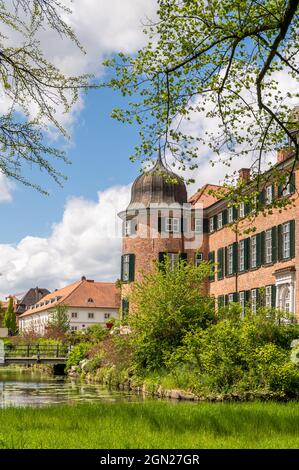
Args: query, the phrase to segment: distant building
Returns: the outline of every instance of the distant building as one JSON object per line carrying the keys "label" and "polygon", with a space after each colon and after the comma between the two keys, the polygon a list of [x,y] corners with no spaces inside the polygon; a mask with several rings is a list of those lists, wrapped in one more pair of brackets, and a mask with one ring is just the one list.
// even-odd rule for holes
{"label": "distant building", "polygon": [[49,289],[36,287],[34,288],[30,288],[26,293],[21,299],[17,301],[16,308],[16,315],[20,315],[26,311],[28,307],[37,303],[44,297],[50,293]]}
{"label": "distant building", "polygon": [[119,319],[120,293],[114,283],[95,282],[82,277],[81,280],[48,294],[36,303],[26,308],[25,312],[19,316],[19,327],[21,331],[32,330],[41,334],[45,333],[51,310],[58,306],[67,306],[67,311],[70,321],[70,330],[74,331],[79,330],[83,330],[89,326],[97,324],[104,326],[112,318]]}

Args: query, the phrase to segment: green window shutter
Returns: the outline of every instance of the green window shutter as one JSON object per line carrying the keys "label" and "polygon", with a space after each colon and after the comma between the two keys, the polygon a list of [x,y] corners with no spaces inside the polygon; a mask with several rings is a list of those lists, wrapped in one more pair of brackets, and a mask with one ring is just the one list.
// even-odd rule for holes
{"label": "green window shutter", "polygon": [[121,310],[122,318],[123,319],[128,315],[129,311],[129,301],[127,299],[123,298],[122,301],[122,306]]}
{"label": "green window shutter", "polygon": [[234,206],[233,207],[233,220],[237,220],[238,218],[238,208]]}
{"label": "green window shutter", "polygon": [[228,271],[228,267],[227,263],[228,263],[227,251],[227,247],[225,247],[224,250],[224,275],[227,276]]}
{"label": "green window shutter", "polygon": [[233,244],[233,274],[236,274],[238,270],[238,244],[239,243],[235,242]]}
{"label": "green window shutter", "polygon": [[187,263],[187,253],[180,253],[179,256],[180,261],[186,261]]}
{"label": "green window shutter", "polygon": [[246,290],[245,293],[245,301],[247,304],[250,300],[251,291],[250,290]]}
{"label": "green window shutter", "polygon": [[265,241],[266,237],[265,232],[264,230],[262,233],[261,231],[261,265],[265,264],[266,258],[266,252]]}
{"label": "green window shutter", "polygon": [[281,184],[279,184],[278,189],[278,196],[281,197],[283,192],[283,187],[285,187]]}
{"label": "green window shutter", "polygon": [[295,256],[295,220],[291,220],[290,223],[290,258],[294,258]]}
{"label": "green window shutter", "polygon": [[124,265],[123,267],[124,263],[124,257],[122,254],[121,259],[121,281],[123,281],[123,271]]}
{"label": "green window shutter", "polygon": [[250,204],[246,203],[244,203],[244,214],[245,216],[249,214],[251,210]]}
{"label": "green window shutter", "polygon": [[233,295],[233,302],[238,302],[239,296],[238,292],[234,292]]}
{"label": "green window shutter", "polygon": [[[208,261],[212,263],[212,264],[215,263],[215,252],[213,251],[214,252],[209,252],[208,257]],[[214,281],[215,277],[215,274],[211,274],[209,277],[210,282],[211,281]],[[214,273],[215,268],[214,265],[212,268]]]}
{"label": "green window shutter", "polygon": [[[165,257],[167,254],[167,252],[159,252],[158,257],[159,264],[160,263],[165,263]],[[159,265],[159,270],[165,272],[165,266],[164,264],[160,265],[162,264]]]}
{"label": "green window shutter", "polygon": [[229,302],[228,301],[228,295],[227,293],[224,297],[224,305],[227,306]]}
{"label": "green window shutter", "polygon": [[272,228],[272,261],[274,264],[277,260],[277,228],[276,226]]}
{"label": "green window shutter", "polygon": [[258,203],[260,208],[264,205],[265,201],[265,189],[263,189],[260,193],[258,199]]}
{"label": "green window shutter", "polygon": [[256,236],[256,266],[259,267],[261,266],[261,233],[258,233]]}
{"label": "green window shutter", "polygon": [[247,270],[249,269],[250,265],[250,237],[244,240],[244,269]]}
{"label": "green window shutter", "polygon": [[282,258],[282,226],[280,223],[277,228],[277,238],[278,256],[278,257],[279,262]]}
{"label": "green window shutter", "polygon": [[221,279],[223,279],[224,275],[224,250],[225,249],[222,248],[218,249],[217,254],[218,272],[218,280]]}
{"label": "green window shutter", "polygon": [[296,188],[295,185],[295,173],[293,172],[290,178],[290,192],[291,194],[295,192]]}
{"label": "green window shutter", "polygon": [[223,226],[227,224],[228,218],[228,210],[226,209],[222,212],[222,216]]}
{"label": "green window shutter", "polygon": [[217,300],[218,308],[220,308],[224,306],[224,295],[220,295],[222,296],[218,296],[218,302]]}
{"label": "green window shutter", "polygon": [[208,233],[209,231],[209,219],[205,218],[204,220],[203,218],[203,231],[204,233]]}
{"label": "green window shutter", "polygon": [[276,308],[276,285],[272,285],[271,288],[271,303],[272,307]]}
{"label": "green window shutter", "polygon": [[214,222],[213,221],[214,227],[214,231],[217,230],[218,226],[218,218],[216,214],[213,218]]}
{"label": "green window shutter", "polygon": [[129,257],[129,282],[130,282],[134,281],[135,275],[135,254],[130,254]]}

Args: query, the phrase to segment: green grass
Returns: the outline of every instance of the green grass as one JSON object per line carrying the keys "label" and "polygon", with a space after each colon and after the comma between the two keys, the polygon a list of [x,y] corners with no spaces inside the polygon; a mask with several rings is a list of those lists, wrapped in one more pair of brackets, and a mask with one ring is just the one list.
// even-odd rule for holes
{"label": "green grass", "polygon": [[299,403],[282,404],[276,403],[247,403],[243,404],[231,403],[200,403],[196,404],[147,401],[138,403],[132,403],[60,405],[43,408],[8,408],[0,410],[0,448],[299,448]]}

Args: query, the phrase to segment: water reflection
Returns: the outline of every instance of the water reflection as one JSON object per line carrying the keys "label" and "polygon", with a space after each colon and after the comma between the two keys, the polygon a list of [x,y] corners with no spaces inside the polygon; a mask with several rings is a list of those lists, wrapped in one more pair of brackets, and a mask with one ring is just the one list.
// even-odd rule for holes
{"label": "water reflection", "polygon": [[23,370],[2,368],[0,370],[0,408],[11,406],[42,406],[52,404],[67,403],[72,404],[80,402],[92,402],[101,401],[108,402],[131,401],[142,401],[142,397],[128,392],[112,391],[100,385],[94,384],[88,384],[75,380],[71,380],[65,377],[51,377],[41,373],[27,369]]}

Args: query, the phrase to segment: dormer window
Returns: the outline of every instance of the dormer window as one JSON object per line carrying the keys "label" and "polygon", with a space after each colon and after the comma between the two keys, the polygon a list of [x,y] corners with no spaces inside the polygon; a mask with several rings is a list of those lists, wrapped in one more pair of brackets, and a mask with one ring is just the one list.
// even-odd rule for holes
{"label": "dormer window", "polygon": [[214,219],[212,216],[209,220],[209,230],[211,234],[214,230]]}
{"label": "dormer window", "polygon": [[95,301],[91,298],[88,298],[87,302],[89,303],[93,303]]}

